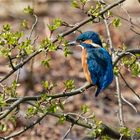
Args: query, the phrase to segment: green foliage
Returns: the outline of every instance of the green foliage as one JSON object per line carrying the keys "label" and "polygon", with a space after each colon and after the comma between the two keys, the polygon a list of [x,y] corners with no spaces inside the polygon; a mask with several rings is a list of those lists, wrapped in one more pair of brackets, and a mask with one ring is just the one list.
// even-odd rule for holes
{"label": "green foliage", "polygon": [[102,140],[110,140],[112,139],[108,136],[102,136]]}
{"label": "green foliage", "polygon": [[100,18],[101,18],[103,17],[99,15],[100,11],[101,11],[102,5],[101,3],[97,2],[95,7],[93,6],[92,5],[88,11],[89,15]]}
{"label": "green foliage", "polygon": [[48,25],[49,30],[52,32],[59,28],[62,24],[63,22],[60,18],[56,18],[55,20],[54,18],[52,25]]}
{"label": "green foliage", "polygon": [[70,47],[64,46],[64,56],[66,57],[71,54],[72,54],[72,53],[69,48]]}
{"label": "green foliage", "polygon": [[50,64],[51,58],[49,58],[47,59],[42,61],[41,63],[45,66],[49,68],[50,66]]}
{"label": "green foliage", "polygon": [[23,55],[24,53],[28,55],[32,53],[33,53],[33,46],[31,44],[31,40],[28,39],[24,41],[20,43],[21,44],[17,47],[19,48],[22,53],[23,51]]}
{"label": "green foliage", "polygon": [[58,123],[63,124],[64,124],[65,120],[66,122],[66,118],[63,114],[59,119]]}
{"label": "green foliage", "polygon": [[84,5],[89,1],[87,0],[80,0],[80,2]]}
{"label": "green foliage", "polygon": [[131,71],[133,76],[138,76],[140,73],[140,65],[137,61],[137,63],[133,63],[130,67]]}
{"label": "green foliage", "polygon": [[71,90],[75,88],[74,81],[75,80],[68,80],[64,82],[65,87],[67,90]]}
{"label": "green foliage", "polygon": [[12,86],[9,86],[5,87],[4,92],[5,94],[10,96],[11,97],[17,97],[17,95],[16,88],[20,85],[14,80],[11,85]]}
{"label": "green foliage", "polygon": [[95,124],[96,124],[95,128],[91,133],[92,136],[96,138],[97,137],[101,136],[102,134],[103,129],[101,125],[102,123],[102,121],[99,121],[95,119]]}
{"label": "green foliage", "polygon": [[80,7],[77,0],[73,0],[72,3],[72,7],[76,8],[80,8]]}
{"label": "green foliage", "polygon": [[38,109],[35,107],[29,107],[26,114],[28,118],[29,116],[29,118],[37,114],[38,113]]}
{"label": "green foliage", "polygon": [[6,106],[4,105],[6,104],[5,101],[4,97],[1,93],[0,95],[0,107]]}
{"label": "green foliage", "polygon": [[90,110],[89,106],[88,106],[84,104],[84,105],[81,106],[82,113],[84,113],[84,114],[90,111]]}
{"label": "green foliage", "polygon": [[121,26],[121,22],[120,18],[115,18],[112,22],[113,26],[116,27],[116,28]]}
{"label": "green foliage", "polygon": [[[15,51],[16,53],[16,58],[19,58],[24,56],[27,55],[31,54],[34,50],[34,48],[33,48],[31,40],[27,39],[23,40],[24,34],[22,31],[13,31],[11,30],[11,26],[8,24],[4,24],[3,27],[2,33],[0,35],[0,55],[6,57],[10,58],[9,57],[9,56],[12,57],[13,53],[15,57]],[[22,40],[24,41],[21,41]]]}
{"label": "green foliage", "polygon": [[29,29],[28,21],[27,20],[23,20],[20,25],[22,27],[20,28]]}
{"label": "green foliage", "polygon": [[0,132],[6,132],[7,130],[7,124],[1,123],[0,124]]}
{"label": "green foliage", "polygon": [[3,27],[3,31],[10,31],[11,29],[11,25],[9,24],[4,24]]}
{"label": "green foliage", "polygon": [[76,0],[73,0],[72,3],[72,7],[83,10],[83,9],[85,5],[89,0],[78,0],[80,1]]}
{"label": "green foliage", "polygon": [[139,127],[135,129],[135,132],[140,134],[140,127]]}
{"label": "green foliage", "polygon": [[57,50],[57,46],[53,43],[51,41],[49,38],[46,38],[42,40],[40,46],[40,48],[45,50],[48,49],[50,51],[56,51]]}
{"label": "green foliage", "polygon": [[34,13],[33,7],[32,9],[29,5],[28,7],[24,8],[24,12],[31,15]]}
{"label": "green foliage", "polygon": [[114,74],[114,75],[118,76],[119,71],[119,67],[115,66],[113,70]]}
{"label": "green foliage", "polygon": [[48,112],[56,113],[56,112],[59,108],[59,106],[55,103],[54,103],[48,108]]}
{"label": "green foliage", "polygon": [[121,127],[120,129],[120,133],[124,136],[128,136],[128,137],[132,135],[131,130],[127,127]]}
{"label": "green foliage", "polygon": [[123,64],[129,68],[130,68],[131,72],[133,76],[138,76],[140,73],[140,63],[138,62],[137,61],[137,57],[135,56],[130,56],[132,57],[127,58],[129,57],[124,57],[122,60]]}
{"label": "green foliage", "polygon": [[53,89],[53,88],[57,85],[53,83],[48,81],[43,81],[42,84],[45,89],[49,91]]}

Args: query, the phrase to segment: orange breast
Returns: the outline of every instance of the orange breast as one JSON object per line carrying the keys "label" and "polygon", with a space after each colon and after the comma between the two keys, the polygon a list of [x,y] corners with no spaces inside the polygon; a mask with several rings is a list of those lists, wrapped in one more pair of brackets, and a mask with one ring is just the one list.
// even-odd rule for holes
{"label": "orange breast", "polygon": [[82,63],[83,69],[86,79],[89,83],[93,83],[92,82],[89,70],[88,71],[87,58],[87,54],[86,49],[82,49]]}

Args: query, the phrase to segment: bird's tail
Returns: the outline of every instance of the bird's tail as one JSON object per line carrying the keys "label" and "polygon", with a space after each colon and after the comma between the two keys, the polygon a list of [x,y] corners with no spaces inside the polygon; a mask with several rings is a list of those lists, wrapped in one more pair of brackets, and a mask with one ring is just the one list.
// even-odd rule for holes
{"label": "bird's tail", "polygon": [[97,86],[96,89],[95,97],[97,97],[99,94],[101,90],[100,87]]}

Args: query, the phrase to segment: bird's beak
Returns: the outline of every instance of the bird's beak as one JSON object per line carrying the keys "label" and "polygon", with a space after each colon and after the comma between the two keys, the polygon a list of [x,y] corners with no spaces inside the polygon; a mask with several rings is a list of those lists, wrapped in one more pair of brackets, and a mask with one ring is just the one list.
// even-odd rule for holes
{"label": "bird's beak", "polygon": [[71,41],[69,42],[68,43],[69,46],[75,46],[79,44],[75,41]]}
{"label": "bird's beak", "polygon": [[72,41],[67,44],[70,46],[78,46],[82,48],[84,47],[81,45],[79,45],[81,44],[76,41]]}

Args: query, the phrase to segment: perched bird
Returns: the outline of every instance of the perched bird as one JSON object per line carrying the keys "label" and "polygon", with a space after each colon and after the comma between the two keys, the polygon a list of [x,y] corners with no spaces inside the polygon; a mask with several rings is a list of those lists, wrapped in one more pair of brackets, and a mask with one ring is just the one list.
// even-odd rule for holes
{"label": "perched bird", "polygon": [[102,47],[102,44],[99,36],[96,32],[90,31],[88,31],[83,33],[76,38],[76,41],[70,42],[69,41],[69,45],[77,45],[81,47],[82,47],[82,64],[84,73],[87,80],[90,83],[97,86],[97,90],[96,91],[95,96],[98,96],[99,93],[107,87],[110,85],[113,80],[113,71],[112,60],[110,55],[105,48]]}

